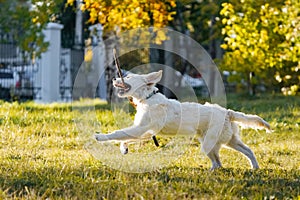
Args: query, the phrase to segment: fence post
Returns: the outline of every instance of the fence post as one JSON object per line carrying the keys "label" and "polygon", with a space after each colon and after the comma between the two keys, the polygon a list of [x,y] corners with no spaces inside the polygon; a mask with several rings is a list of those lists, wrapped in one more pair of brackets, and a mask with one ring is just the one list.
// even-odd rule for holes
{"label": "fence post", "polygon": [[58,101],[60,100],[60,92],[59,94],[60,87],[59,83],[60,63],[61,38],[61,30],[63,27],[63,25],[55,23],[49,23],[46,28],[43,32],[45,35],[45,41],[50,43],[47,51],[42,54],[41,61],[41,68],[39,69],[39,73],[41,80],[41,97],[40,101],[43,103],[48,103]]}

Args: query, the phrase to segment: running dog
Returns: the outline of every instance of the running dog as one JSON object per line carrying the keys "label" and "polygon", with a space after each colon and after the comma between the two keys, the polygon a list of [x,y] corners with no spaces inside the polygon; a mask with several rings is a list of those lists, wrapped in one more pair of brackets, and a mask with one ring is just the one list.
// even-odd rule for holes
{"label": "running dog", "polygon": [[219,157],[219,150],[224,145],[240,152],[248,158],[253,169],[260,168],[252,150],[241,141],[239,133],[239,125],[256,129],[265,129],[270,132],[270,125],[257,115],[250,115],[224,108],[215,104],[204,103],[204,105],[190,102],[181,103],[176,100],[166,98],[163,94],[159,93],[155,85],[162,79],[162,70],[159,71],[141,75],[135,74],[130,74],[123,78],[117,78],[113,79],[113,85],[118,91],[118,96],[122,98],[131,97],[136,107],[136,112],[134,122],[132,126],[119,130],[109,134],[95,134],[96,141],[114,141],[121,142],[120,149],[122,154],[128,154],[128,143],[141,140],[150,139],[157,134],[176,136],[174,135],[196,136],[201,143],[202,150],[210,159],[212,163],[212,170],[222,166]]}

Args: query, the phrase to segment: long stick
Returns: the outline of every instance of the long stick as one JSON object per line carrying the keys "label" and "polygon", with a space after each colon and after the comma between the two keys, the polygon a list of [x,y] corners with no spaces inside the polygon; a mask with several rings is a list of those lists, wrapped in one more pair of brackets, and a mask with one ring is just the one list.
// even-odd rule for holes
{"label": "long stick", "polygon": [[123,85],[125,88],[125,85],[121,70],[119,64],[118,60],[116,56],[116,50],[114,47],[113,52],[114,60],[115,62],[119,77],[120,77]]}

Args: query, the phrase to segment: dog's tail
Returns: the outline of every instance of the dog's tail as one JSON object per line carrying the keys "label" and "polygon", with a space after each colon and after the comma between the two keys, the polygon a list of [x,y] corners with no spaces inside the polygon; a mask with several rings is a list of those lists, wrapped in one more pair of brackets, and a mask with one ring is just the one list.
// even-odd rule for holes
{"label": "dog's tail", "polygon": [[268,123],[260,117],[256,115],[244,114],[244,113],[231,110],[228,110],[228,113],[230,120],[236,122],[243,127],[249,128],[248,127],[256,129],[264,129],[268,132],[271,132],[271,129],[269,123]]}

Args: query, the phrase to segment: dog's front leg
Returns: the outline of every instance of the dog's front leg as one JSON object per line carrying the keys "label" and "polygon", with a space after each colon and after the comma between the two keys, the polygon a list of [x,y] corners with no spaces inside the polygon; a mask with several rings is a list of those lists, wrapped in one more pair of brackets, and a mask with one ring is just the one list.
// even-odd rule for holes
{"label": "dog's front leg", "polygon": [[98,141],[123,141],[132,140],[136,140],[141,138],[143,134],[149,130],[149,127],[147,126],[132,126],[127,128],[115,131],[115,132],[108,134],[95,134],[95,139]]}
{"label": "dog's front leg", "polygon": [[141,139],[141,138],[149,129],[149,127],[147,126],[132,126],[127,128],[119,130],[109,134],[95,134],[95,139],[98,141],[103,141],[101,142],[108,141],[121,141],[120,148],[121,153],[125,155],[126,154],[128,153],[128,141],[137,140]]}

